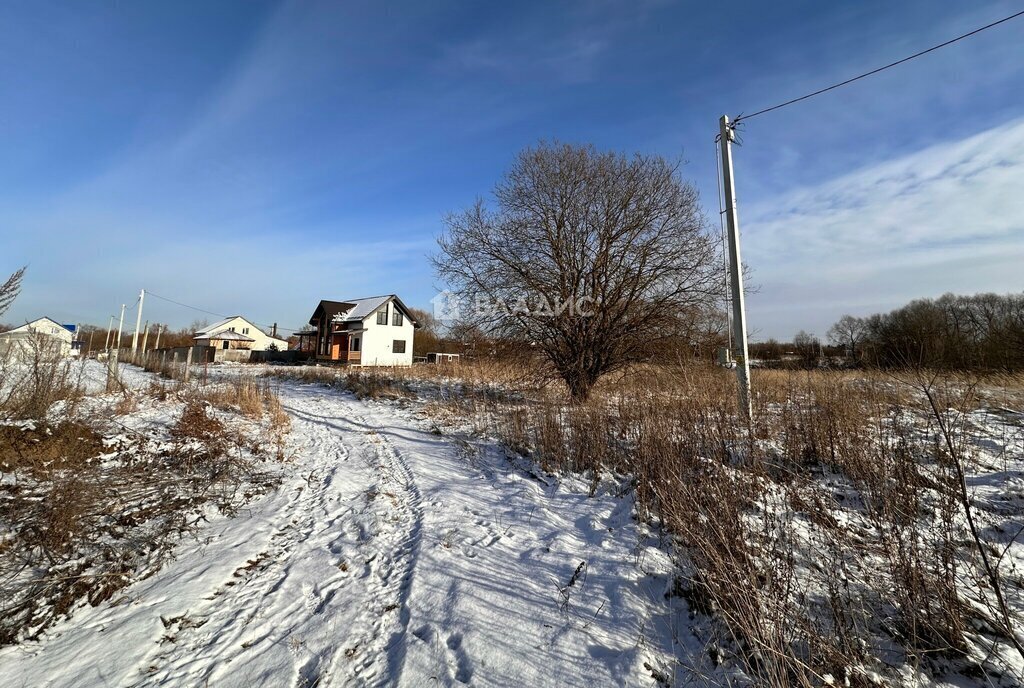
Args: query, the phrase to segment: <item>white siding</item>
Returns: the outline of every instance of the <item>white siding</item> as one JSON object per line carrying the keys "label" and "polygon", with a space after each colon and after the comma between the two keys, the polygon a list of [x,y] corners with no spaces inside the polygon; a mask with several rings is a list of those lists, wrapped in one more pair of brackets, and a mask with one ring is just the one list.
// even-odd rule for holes
{"label": "white siding", "polygon": [[[412,366],[413,341],[415,329],[408,317],[404,314],[402,326],[392,326],[392,313],[395,306],[393,301],[380,308],[388,308],[388,325],[378,325],[376,312],[369,314],[363,321],[362,346],[361,364],[368,366]],[[405,341],[405,353],[397,353],[393,351],[393,344],[395,340]]]}
{"label": "white siding", "polygon": [[71,332],[58,323],[44,317],[0,335],[0,346],[6,353],[21,355],[27,355],[36,352],[44,353],[48,356],[54,355],[64,357],[71,355],[73,336]]}
{"label": "white siding", "polygon": [[235,332],[251,337],[254,341],[248,345],[249,350],[262,351],[269,349],[272,344],[276,344],[279,350],[286,350],[288,346],[286,340],[273,338],[266,334],[258,327],[244,318],[239,316],[224,323],[214,331],[205,333],[211,335],[205,339],[216,339],[216,333],[234,328]]}

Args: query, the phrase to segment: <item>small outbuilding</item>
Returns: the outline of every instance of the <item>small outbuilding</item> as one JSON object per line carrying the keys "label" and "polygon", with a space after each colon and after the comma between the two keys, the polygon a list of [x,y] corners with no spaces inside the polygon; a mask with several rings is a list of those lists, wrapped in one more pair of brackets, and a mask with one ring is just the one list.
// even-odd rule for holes
{"label": "small outbuilding", "polygon": [[460,354],[454,353],[432,352],[426,354],[426,363],[432,364],[449,363],[458,363],[460,360]]}

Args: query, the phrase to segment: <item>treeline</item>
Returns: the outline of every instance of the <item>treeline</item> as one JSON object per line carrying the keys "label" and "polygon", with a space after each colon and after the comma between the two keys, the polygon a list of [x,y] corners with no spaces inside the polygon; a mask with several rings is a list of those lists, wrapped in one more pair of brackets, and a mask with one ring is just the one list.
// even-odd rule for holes
{"label": "treeline", "polygon": [[829,339],[855,363],[883,367],[921,366],[950,370],[996,370],[1017,371],[1024,370],[1024,292],[1003,295],[988,293],[969,296],[947,294],[937,299],[919,299],[886,314],[877,314],[862,318],[843,316],[828,332]]}

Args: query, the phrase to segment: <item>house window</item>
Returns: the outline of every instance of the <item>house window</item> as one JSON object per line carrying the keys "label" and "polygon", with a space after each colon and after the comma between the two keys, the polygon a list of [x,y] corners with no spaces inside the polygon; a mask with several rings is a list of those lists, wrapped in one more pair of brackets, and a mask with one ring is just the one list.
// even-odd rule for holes
{"label": "house window", "polygon": [[241,332],[245,335],[248,335],[249,333],[249,328],[245,327],[247,328],[243,328],[243,332]]}
{"label": "house window", "polygon": [[360,337],[353,337],[351,341],[350,351],[356,352],[360,351]]}
{"label": "house window", "polygon": [[396,308],[393,313],[392,325],[399,326],[403,325],[403,314]]}
{"label": "house window", "polygon": [[387,307],[385,304],[385,307],[377,312],[377,325],[387,325],[388,320],[387,313]]}
{"label": "house window", "polygon": [[393,348],[392,346],[393,353],[406,353],[406,340],[393,340]]}
{"label": "house window", "polygon": [[229,327],[229,331],[234,332],[235,332],[235,327],[233,326],[231,327]]}
{"label": "house window", "polygon": [[225,350],[229,349],[229,341],[223,341],[222,348]]}

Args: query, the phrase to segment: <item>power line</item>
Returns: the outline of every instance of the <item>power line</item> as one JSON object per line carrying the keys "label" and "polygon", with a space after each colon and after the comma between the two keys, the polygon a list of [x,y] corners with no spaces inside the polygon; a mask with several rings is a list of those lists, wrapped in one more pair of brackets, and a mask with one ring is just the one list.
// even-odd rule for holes
{"label": "power line", "polygon": [[760,110],[748,115],[741,115],[735,118],[733,126],[744,120],[785,107],[846,85],[904,63],[962,40],[986,30],[1024,15],[1024,10],[1016,13],[956,37],[896,61],[794,99]]}
{"label": "power line", "polygon": [[203,313],[221,318],[226,318],[228,316],[196,307],[161,296],[150,291],[146,291],[149,295],[167,302]]}
{"label": "power line", "polygon": [[[146,294],[170,303],[197,311],[209,315],[224,319],[230,317],[223,314],[210,311],[164,297],[147,290]],[[277,326],[277,330],[285,330],[295,332],[299,329]],[[271,328],[275,325],[269,325],[264,323],[252,322],[252,324],[264,327]]]}

